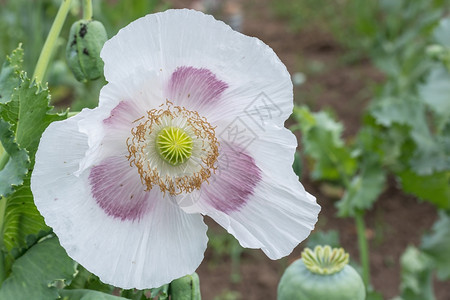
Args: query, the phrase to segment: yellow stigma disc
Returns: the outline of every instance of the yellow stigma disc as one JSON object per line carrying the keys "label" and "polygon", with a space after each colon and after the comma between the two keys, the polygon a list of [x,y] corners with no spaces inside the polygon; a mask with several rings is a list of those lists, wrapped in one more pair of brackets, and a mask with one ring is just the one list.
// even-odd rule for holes
{"label": "yellow stigma disc", "polygon": [[156,140],[156,144],[158,152],[162,159],[174,166],[180,165],[188,160],[192,154],[193,144],[192,138],[186,133],[183,129],[175,127],[166,127],[160,131],[157,135]]}

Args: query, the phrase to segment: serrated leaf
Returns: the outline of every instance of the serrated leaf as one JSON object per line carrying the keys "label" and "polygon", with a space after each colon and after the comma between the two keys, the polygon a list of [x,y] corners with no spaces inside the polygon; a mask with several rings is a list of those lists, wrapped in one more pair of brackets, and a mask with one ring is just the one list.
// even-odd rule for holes
{"label": "serrated leaf", "polygon": [[10,124],[0,119],[0,143],[5,152],[0,154],[0,158],[4,158],[8,159],[6,165],[0,171],[0,199],[9,195],[14,191],[14,186],[18,186],[22,184],[25,176],[28,172],[28,168],[30,161],[26,150],[20,148],[14,141],[14,133],[10,129]]}
{"label": "serrated leaf", "polygon": [[446,280],[450,279],[450,216],[443,212],[440,212],[439,220],[434,224],[431,233],[427,234],[423,237],[422,242],[421,248],[423,252],[430,256],[434,263],[434,265],[437,270],[437,275],[440,280]]}
{"label": "serrated leaf", "polygon": [[4,246],[8,252],[17,247],[20,253],[21,248],[26,248],[33,244],[39,236],[41,236],[50,231],[49,227],[45,225],[44,220],[38,211],[34,203],[32,194],[30,188],[30,174],[28,174],[24,181],[23,185],[16,189],[14,193],[1,200],[6,202],[6,208],[3,227],[3,232],[0,232],[3,238]]}
{"label": "serrated leaf", "polygon": [[440,135],[432,135],[429,130],[425,122],[422,122],[422,126],[420,126],[420,119],[410,134],[416,145],[416,148],[410,162],[410,164],[414,172],[420,175],[430,175],[435,172],[450,170],[450,136]]}
{"label": "serrated leaf", "polygon": [[314,162],[312,177],[316,179],[339,180],[344,176],[352,176],[356,168],[356,160],[351,156],[350,151],[345,145],[344,141],[341,138],[343,128],[341,123],[337,122],[324,112],[312,113],[305,107],[296,107],[294,110],[294,115],[300,126],[302,133],[303,150],[305,154],[313,158]]}
{"label": "serrated leaf", "polygon": [[34,157],[42,133],[51,122],[67,118],[67,113],[63,114],[51,114],[49,104],[50,95],[47,89],[42,89],[31,81],[22,73],[20,86],[15,89],[11,97],[11,101],[7,103],[0,103],[0,117],[12,124],[12,129],[15,133],[16,137],[16,141],[19,146],[26,149],[29,153],[30,159],[33,165]]}
{"label": "serrated leaf", "polygon": [[373,104],[370,109],[370,113],[375,119],[377,124],[382,125],[388,127],[395,123],[402,125],[408,125],[413,126],[415,122],[423,113],[423,106],[419,100],[414,97],[410,97],[406,99],[395,98],[391,97],[385,97],[378,101]]}
{"label": "serrated leaf", "polygon": [[62,298],[63,296],[63,300],[127,300],[127,298],[125,298],[108,294],[102,292],[85,289],[81,289],[77,290],[60,290],[59,293]]}
{"label": "serrated leaf", "polygon": [[358,210],[366,210],[372,207],[373,204],[382,192],[384,189],[386,178],[385,173],[378,164],[369,164],[363,168],[360,174],[354,176],[343,198],[337,203],[338,215],[342,217],[354,216]]}
{"label": "serrated leaf", "polygon": [[450,209],[450,172],[440,172],[429,175],[419,175],[409,170],[397,173],[398,175],[404,191],[413,194],[423,200],[431,202],[439,208],[446,209]]}
{"label": "serrated leaf", "polygon": [[19,84],[19,72],[22,68],[23,58],[23,50],[19,44],[19,47],[12,52],[10,56],[7,56],[6,60],[3,65],[0,74],[0,103],[5,103],[10,101],[12,92]]}
{"label": "serrated leaf", "polygon": [[16,260],[12,267],[12,273],[3,283],[0,290],[0,299],[29,300],[48,300],[59,299],[57,287],[53,286],[56,281],[70,281],[75,273],[75,262],[67,256],[65,250],[61,247],[57,238],[53,237],[45,240],[37,244],[30,249],[22,256]]}
{"label": "serrated leaf", "polygon": [[424,101],[436,114],[445,116],[450,118],[450,75],[446,69],[442,67],[433,69],[427,79],[426,83],[419,87],[419,92]]}
{"label": "serrated leaf", "polygon": [[435,299],[432,288],[432,262],[429,257],[414,247],[409,246],[401,257],[401,287],[400,285],[402,299],[413,300],[433,300]]}

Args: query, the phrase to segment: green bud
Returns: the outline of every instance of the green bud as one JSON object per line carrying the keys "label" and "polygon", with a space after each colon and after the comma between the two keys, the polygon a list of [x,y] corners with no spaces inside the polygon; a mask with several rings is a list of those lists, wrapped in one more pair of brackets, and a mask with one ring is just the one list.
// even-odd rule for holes
{"label": "green bud", "polygon": [[93,80],[99,78],[103,73],[103,62],[100,56],[100,52],[107,39],[106,31],[102,23],[98,21],[88,20],[79,20],[72,25],[70,32],[69,40],[66,49],[66,57],[70,68],[78,81],[85,82],[89,80]]}
{"label": "green bud", "polygon": [[348,263],[349,258],[342,248],[338,249],[336,248],[316,246],[313,251],[307,247],[302,254],[302,259],[297,260],[287,268],[280,281],[278,288],[278,300],[364,300],[366,295],[364,283],[359,275]]}
{"label": "green bud", "polygon": [[199,278],[197,274],[193,273],[192,275],[187,275],[181,278],[175,280],[170,283],[170,292],[172,300],[201,300],[200,286],[199,282]]}

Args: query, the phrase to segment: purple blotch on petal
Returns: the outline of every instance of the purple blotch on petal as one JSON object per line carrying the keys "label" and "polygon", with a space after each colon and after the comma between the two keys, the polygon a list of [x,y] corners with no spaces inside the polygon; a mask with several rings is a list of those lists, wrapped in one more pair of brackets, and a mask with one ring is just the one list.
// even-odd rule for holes
{"label": "purple blotch on petal", "polygon": [[223,92],[228,88],[228,84],[218,79],[214,73],[207,69],[203,68],[196,68],[188,66],[183,66],[177,68],[172,74],[169,82],[167,94],[170,101],[174,101],[181,104],[185,101],[191,105],[196,105],[201,106],[207,104],[216,104],[216,101],[219,100]]}
{"label": "purple blotch on petal", "polygon": [[210,179],[210,183],[203,183],[202,188],[202,199],[212,206],[216,209],[227,214],[235,211],[239,211],[248,201],[253,194],[255,189],[261,178],[261,170],[256,166],[254,158],[249,155],[246,151],[237,145],[233,145],[233,150],[230,146],[225,146],[220,150],[221,154],[218,159],[218,168],[215,173]]}
{"label": "purple blotch on petal", "polygon": [[131,115],[134,111],[134,110],[132,106],[129,102],[124,101],[120,101],[118,105],[111,110],[110,115],[109,117],[103,120],[104,125],[112,126],[124,124],[129,124],[131,120],[132,122],[133,116]]}
{"label": "purple blotch on petal", "polygon": [[92,194],[97,203],[104,211],[109,216],[123,220],[139,220],[147,211],[151,209],[151,205],[150,192],[145,192],[144,186],[141,184],[139,175],[134,173],[134,168],[131,167],[125,157],[109,157],[96,166],[91,169],[89,177],[89,182],[91,186]]}

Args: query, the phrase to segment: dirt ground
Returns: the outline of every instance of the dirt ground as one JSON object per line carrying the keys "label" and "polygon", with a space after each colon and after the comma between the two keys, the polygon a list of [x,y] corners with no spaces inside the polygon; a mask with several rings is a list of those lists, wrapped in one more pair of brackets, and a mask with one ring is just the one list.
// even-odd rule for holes
{"label": "dirt ground", "polygon": [[[279,19],[271,8],[271,0],[255,1],[223,1],[222,10],[216,15],[225,19],[229,14],[242,14],[243,18],[242,30],[244,34],[257,37],[273,48],[292,74],[299,72],[306,74],[306,83],[295,87],[294,91],[296,104],[306,104],[314,111],[326,108],[332,108],[345,125],[344,137],[351,137],[356,133],[360,125],[362,113],[370,98],[370,85],[383,80],[382,74],[373,67],[367,59],[352,64],[344,63],[342,58],[346,52],[333,39],[331,35],[311,28],[296,32],[291,30],[286,20]],[[436,210],[428,203],[420,203],[413,197],[403,194],[396,186],[395,180],[391,178],[387,189],[369,212],[366,219],[370,250],[371,280],[375,289],[383,294],[385,299],[389,299],[399,294],[400,274],[399,258],[408,245],[419,245],[421,237],[432,225],[436,218]],[[219,260],[213,257],[212,247],[208,247],[205,258],[198,271],[201,280],[202,298],[207,300],[214,299],[276,299],[277,286],[283,271],[287,265],[299,257],[305,243],[301,243],[290,256],[279,261],[271,261],[260,250],[244,250],[239,268],[241,277],[239,282],[231,283],[231,261],[228,255]],[[324,194],[319,183],[310,181],[305,171],[302,182],[310,193],[316,196],[322,208],[317,229],[322,230],[339,230],[341,245],[349,252],[352,259],[358,262],[357,236],[355,227],[352,219],[342,219],[335,217],[334,199]],[[435,290],[438,300],[450,300],[450,289],[448,283],[436,283]],[[171,1],[174,7],[199,7],[201,1]],[[222,230],[209,218],[206,223],[216,232]],[[215,1],[202,1],[211,3]]]}

